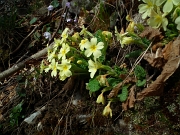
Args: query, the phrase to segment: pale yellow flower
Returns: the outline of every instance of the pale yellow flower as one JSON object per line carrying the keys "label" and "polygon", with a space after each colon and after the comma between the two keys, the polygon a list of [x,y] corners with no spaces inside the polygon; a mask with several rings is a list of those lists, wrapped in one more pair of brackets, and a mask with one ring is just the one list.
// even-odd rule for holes
{"label": "pale yellow flower", "polygon": [[127,44],[125,45],[132,44],[134,41],[132,37],[123,37],[121,43],[122,44],[124,45]]}
{"label": "pale yellow flower", "polygon": [[176,18],[175,22],[177,25],[177,29],[180,30],[180,16]]}
{"label": "pale yellow flower", "polygon": [[175,4],[176,7],[180,2],[179,0],[165,0],[163,1],[167,1],[166,2],[163,7],[163,11],[164,13],[167,12],[169,12],[167,13],[171,12]]}
{"label": "pale yellow flower", "polygon": [[144,19],[148,17],[149,16],[150,16],[152,10],[154,10],[155,1],[157,0],[144,0],[142,1],[146,4],[141,4],[138,6],[139,10],[139,13],[142,13],[142,18]]}
{"label": "pale yellow flower", "polygon": [[120,43],[122,48],[125,46],[123,45],[127,45],[132,43],[135,41],[131,38],[133,37],[127,37],[128,32],[124,33],[124,32],[122,29],[120,33],[117,31],[117,27],[115,27],[115,35],[117,38],[117,39]]}
{"label": "pale yellow flower", "polygon": [[162,14],[159,8],[157,9],[157,13],[154,11],[152,11],[151,16],[147,21],[148,24],[153,28],[159,28],[161,25],[163,27],[164,31],[166,31],[168,23],[168,19],[166,17],[167,14],[166,13]]}
{"label": "pale yellow flower", "polygon": [[96,61],[94,62],[91,60],[88,61],[89,67],[88,65],[89,70],[88,70],[90,73],[90,77],[93,78],[98,69],[101,68],[101,64],[100,63]]}
{"label": "pale yellow flower", "polygon": [[91,38],[91,42],[89,44],[88,43],[86,47],[85,54],[87,57],[90,57],[93,53],[94,59],[99,58],[102,54],[101,49],[105,48],[104,47],[104,43],[102,42],[97,43],[97,38]]}
{"label": "pale yellow flower", "polygon": [[110,107],[111,101],[109,101],[107,105],[104,109],[103,111],[103,115],[106,116],[110,115],[111,118],[112,116],[112,109]]}
{"label": "pale yellow flower", "polygon": [[88,39],[84,39],[80,41],[82,42],[79,44],[79,46],[81,51],[85,51],[84,50],[90,43]]}
{"label": "pale yellow flower", "polygon": [[59,73],[61,80],[63,77],[63,79],[71,76],[72,74],[72,72],[70,70],[71,66],[70,61],[66,60],[68,59],[63,59],[59,67],[60,72]]}
{"label": "pale yellow flower", "polygon": [[61,46],[61,40],[60,39],[56,39],[55,37],[54,42],[54,46],[53,47],[56,51],[58,47]]}
{"label": "pale yellow flower", "polygon": [[55,50],[51,51],[53,50],[48,49],[48,56],[47,60],[50,62],[55,58],[57,57]]}
{"label": "pale yellow flower", "polygon": [[49,72],[47,71],[52,70],[51,74],[52,78],[53,76],[57,76],[57,69],[60,69],[60,64],[57,64],[59,63],[54,60],[56,59],[52,59],[52,61],[46,69],[45,67],[45,72]]}
{"label": "pale yellow flower", "polygon": [[67,37],[68,39],[68,34],[69,28],[65,28],[61,35],[62,38],[60,44],[61,44],[66,41]]}
{"label": "pale yellow flower", "polygon": [[103,91],[98,97],[96,101],[96,103],[102,103],[104,106],[105,102],[105,99],[103,95]]}
{"label": "pale yellow flower", "polygon": [[60,58],[65,59],[66,59],[66,55],[70,50],[70,48],[68,44],[67,43],[63,43],[59,53],[58,55],[58,59],[62,59]]}

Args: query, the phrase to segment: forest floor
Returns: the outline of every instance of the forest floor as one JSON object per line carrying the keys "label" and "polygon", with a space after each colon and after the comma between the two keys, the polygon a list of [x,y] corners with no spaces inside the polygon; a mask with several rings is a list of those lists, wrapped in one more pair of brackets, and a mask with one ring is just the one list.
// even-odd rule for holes
{"label": "forest floor", "polygon": [[[106,12],[98,10],[97,14],[91,13],[89,9],[80,12],[78,24],[71,21],[66,22],[64,15],[65,8],[61,7],[62,0],[58,1],[54,0],[54,5],[59,7],[48,14],[47,8],[50,3],[41,1],[38,4],[34,1],[30,4],[32,13],[26,15],[27,9],[18,4],[18,14],[14,22],[20,25],[12,30],[1,30],[1,39],[2,45],[0,49],[1,56],[0,75],[1,84],[0,89],[0,135],[76,135],[152,135],[178,135],[180,128],[180,77],[179,79],[180,72],[179,68],[169,73],[170,68],[166,65],[167,72],[158,69],[154,69],[151,62],[151,64],[143,59],[140,62],[148,74],[147,81],[152,82],[157,81],[158,75],[168,79],[163,84],[163,92],[155,92],[150,96],[146,97],[142,100],[136,102],[132,108],[125,110],[121,102],[116,102],[111,105],[113,112],[112,118],[101,115],[105,106],[96,103],[97,95],[90,96],[89,91],[85,89],[89,78],[82,78],[78,76],[73,76],[61,82],[58,78],[52,78],[50,73],[42,74],[39,72],[42,59],[45,59],[47,50],[40,54],[38,52],[45,49],[48,42],[50,45],[53,41],[44,39],[43,34],[48,30],[53,31],[53,38],[59,38],[64,27],[67,27],[76,31],[81,31],[80,26],[85,25],[92,33],[100,29],[113,31],[116,24],[118,28],[126,28],[128,23],[125,18],[127,14],[136,14],[137,10],[138,2],[133,3],[129,0],[125,4],[116,2],[109,0],[105,3]],[[108,48],[108,57],[112,62],[116,61],[118,66],[125,62],[129,66],[131,63],[137,60],[132,58],[129,62],[125,57],[126,54],[137,49],[137,47],[129,47],[121,48],[117,44]],[[122,14],[121,17],[112,14],[121,9]],[[95,7],[99,2],[94,2],[91,6]],[[7,69],[12,69],[13,71],[6,74]],[[75,19],[74,13],[68,18]],[[170,54],[171,50],[166,50],[165,54]],[[35,54],[35,59],[28,59]],[[171,67],[175,67],[174,63],[170,63]],[[158,81],[156,84],[163,82]],[[4,8],[4,4],[0,5]],[[151,35],[155,35],[152,31]],[[156,88],[153,84],[152,88]],[[156,61],[159,63],[162,61]],[[172,44],[175,43],[176,39]]]}

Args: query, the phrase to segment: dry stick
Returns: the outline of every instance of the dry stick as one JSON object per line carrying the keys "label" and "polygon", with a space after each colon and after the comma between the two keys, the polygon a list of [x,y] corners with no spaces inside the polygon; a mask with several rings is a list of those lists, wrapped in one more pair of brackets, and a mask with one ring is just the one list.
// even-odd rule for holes
{"label": "dry stick", "polygon": [[[53,44],[55,43],[51,43],[50,46],[47,47],[33,55],[21,62],[12,66],[12,67],[0,73],[0,80],[2,80],[9,76],[13,74],[24,67],[26,65],[27,61],[28,61],[32,59],[37,59],[45,55],[46,54],[48,49],[53,47]],[[62,22],[62,20],[60,17],[60,23],[58,28],[56,29],[60,29],[59,28]],[[57,30],[56,30],[55,34],[52,36],[54,37],[58,30]],[[49,44],[52,40],[52,38],[50,42],[49,40]],[[65,7],[64,12],[66,9]],[[32,31],[30,34],[33,33]]]}
{"label": "dry stick", "polygon": [[27,61],[31,60],[32,59],[37,59],[43,56],[47,53],[48,48],[51,48],[53,46],[53,42],[51,45],[47,47],[33,55],[24,60],[25,61],[19,62],[19,63],[14,65],[10,68],[0,73],[0,80],[4,79],[9,76],[13,74],[24,67]]}

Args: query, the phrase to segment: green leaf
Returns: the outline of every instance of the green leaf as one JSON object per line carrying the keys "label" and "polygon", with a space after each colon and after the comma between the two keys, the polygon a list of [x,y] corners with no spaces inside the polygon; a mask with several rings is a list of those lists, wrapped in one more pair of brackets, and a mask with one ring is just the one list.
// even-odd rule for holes
{"label": "green leaf", "polygon": [[37,21],[38,20],[35,16],[30,22],[30,26],[31,25]]}
{"label": "green leaf", "polygon": [[130,86],[123,86],[122,89],[122,93],[118,95],[119,100],[122,102],[126,101],[126,100],[128,96],[128,87]]}
{"label": "green leaf", "polygon": [[121,81],[119,79],[111,78],[107,78],[107,80],[110,86],[114,87]]}
{"label": "green leaf", "polygon": [[134,72],[135,76],[139,79],[137,80],[141,80],[145,78],[146,76],[146,71],[143,69],[144,68],[139,65],[138,64],[135,68]]}
{"label": "green leaf", "polygon": [[137,58],[139,55],[140,57],[140,55],[142,52],[142,50],[136,50],[131,52],[124,57],[129,58]]}
{"label": "green leaf", "polygon": [[13,126],[18,125],[18,121],[21,115],[22,108],[23,102],[23,101],[20,103],[12,109],[10,115],[9,114],[10,121],[10,125]]}
{"label": "green leaf", "polygon": [[101,87],[98,80],[95,78],[91,79],[90,78],[88,85],[87,84],[87,89],[91,91],[91,92],[95,92],[99,90]]}
{"label": "green leaf", "polygon": [[144,86],[146,82],[146,79],[142,79],[144,80],[138,80],[136,83],[137,86],[140,87]]}
{"label": "green leaf", "polygon": [[58,7],[59,5],[59,4],[58,0],[53,0],[51,4],[52,4],[54,8]]}
{"label": "green leaf", "polygon": [[34,39],[38,41],[39,41],[39,40],[41,36],[41,34],[37,31],[36,31],[33,36],[34,36]]}

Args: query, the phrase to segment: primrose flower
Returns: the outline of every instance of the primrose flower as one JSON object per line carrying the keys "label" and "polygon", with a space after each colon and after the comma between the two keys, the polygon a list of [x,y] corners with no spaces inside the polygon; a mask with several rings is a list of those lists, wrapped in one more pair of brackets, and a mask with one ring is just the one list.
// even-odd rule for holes
{"label": "primrose flower", "polygon": [[43,37],[44,35],[45,39],[49,39],[50,41],[51,37],[51,34],[48,32],[44,32]]}
{"label": "primrose flower", "polygon": [[166,2],[163,7],[163,11],[164,13],[167,12],[168,12],[168,13],[172,11],[174,5],[177,6],[180,2],[179,0],[164,0],[162,1],[166,1]]}
{"label": "primrose flower", "polygon": [[61,42],[62,44],[65,40],[66,42],[67,37],[68,39],[68,34],[69,28],[65,28],[61,35],[62,39],[61,38]]}
{"label": "primrose flower", "polygon": [[50,62],[57,56],[55,51],[51,52],[50,48],[48,51],[48,56],[47,60]]}
{"label": "primrose flower", "polygon": [[66,80],[64,78],[70,77],[72,74],[72,72],[70,70],[71,66],[70,61],[69,61],[66,59],[62,60],[62,61],[59,67],[60,71],[59,73],[61,80]]}
{"label": "primrose flower", "polygon": [[52,11],[54,7],[52,6],[54,5],[50,5],[47,7],[48,11]]}
{"label": "primrose flower", "polygon": [[68,44],[67,43],[63,43],[59,53],[58,55],[58,59],[62,59],[60,58],[65,59],[66,59],[66,55],[70,50],[70,48]]}
{"label": "primrose flower", "polygon": [[97,38],[91,38],[91,41],[88,45],[87,43],[85,54],[87,57],[90,57],[93,53],[94,59],[99,58],[102,54],[100,50],[103,48],[104,48],[104,43],[102,42],[97,43]]}
{"label": "primrose flower", "polygon": [[155,0],[144,0],[142,1],[146,4],[141,4],[138,6],[139,10],[139,13],[143,13],[142,16],[143,19],[147,18],[149,15],[150,17],[150,15],[152,11],[153,9],[154,11]]}
{"label": "primrose flower", "polygon": [[103,91],[98,97],[96,101],[96,103],[102,103],[104,106],[105,102],[105,99],[103,95]]}
{"label": "primrose flower", "polygon": [[54,42],[54,44],[53,49],[54,47],[56,51],[57,49],[61,44],[61,40],[60,39],[56,39],[55,37]]}
{"label": "primrose flower", "polygon": [[133,37],[129,37],[125,36],[129,33],[128,32],[124,33],[122,30],[120,33],[117,31],[117,27],[115,27],[115,37],[116,35],[117,39],[120,43],[122,48],[124,47],[124,45],[133,43],[135,41],[131,38]]}
{"label": "primrose flower", "polygon": [[177,29],[180,30],[180,16],[176,18],[175,22],[177,25]]}
{"label": "primrose flower", "polygon": [[79,45],[81,51],[84,51],[84,47],[85,49],[90,43],[88,39],[85,39],[81,40],[81,43]]}
{"label": "primrose flower", "polygon": [[110,107],[111,101],[109,101],[107,105],[104,109],[103,111],[103,115],[106,116],[110,115],[111,118],[112,116],[112,109]]}
{"label": "primrose flower", "polygon": [[134,41],[132,37],[123,37],[121,43],[121,44],[125,45],[123,44],[128,44],[126,45],[133,43]]}
{"label": "primrose flower", "polygon": [[59,65],[57,61],[56,63],[54,58],[51,63],[51,68],[52,70],[51,75],[52,77],[55,76],[53,77],[57,76],[57,69],[61,70],[60,69],[60,63]]}
{"label": "primrose flower", "polygon": [[148,24],[153,28],[159,28],[162,24],[162,26],[164,30],[165,31],[166,31],[168,23],[168,19],[164,16],[168,15],[165,13],[163,14],[161,13],[159,7],[157,10],[157,14],[155,11],[152,11],[151,16],[147,21]]}
{"label": "primrose flower", "polygon": [[88,65],[89,70],[88,70],[90,73],[90,77],[93,78],[98,69],[101,68],[101,64],[100,63],[96,61],[94,62],[91,60],[88,61],[89,67]]}

